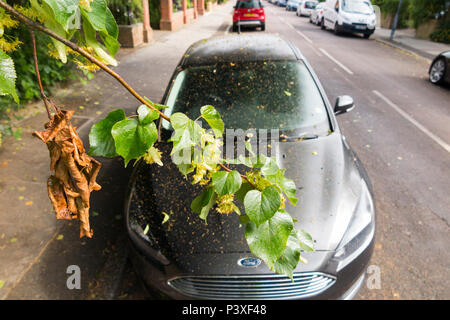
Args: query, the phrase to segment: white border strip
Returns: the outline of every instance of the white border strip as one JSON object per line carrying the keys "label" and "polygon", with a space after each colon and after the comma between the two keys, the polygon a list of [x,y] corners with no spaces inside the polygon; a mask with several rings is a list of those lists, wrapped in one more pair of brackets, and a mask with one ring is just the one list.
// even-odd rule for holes
{"label": "white border strip", "polygon": [[334,62],[341,68],[349,74],[352,75],[354,74],[351,70],[344,65],[332,56],[325,50],[323,48],[319,48],[320,51],[324,54],[331,60]]}
{"label": "white border strip", "polygon": [[438,144],[446,151],[450,153],[450,145],[443,141],[442,139],[435,135],[431,132],[425,127],[414,119],[386,97],[382,94],[376,90],[373,90],[373,93],[383,100],[385,102],[396,111],[404,118],[410,122],[426,135],[433,140]]}

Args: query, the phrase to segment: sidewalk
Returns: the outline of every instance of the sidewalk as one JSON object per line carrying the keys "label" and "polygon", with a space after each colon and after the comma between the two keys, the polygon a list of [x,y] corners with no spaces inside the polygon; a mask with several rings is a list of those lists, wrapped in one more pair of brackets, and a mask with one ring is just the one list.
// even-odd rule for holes
{"label": "sidewalk", "polygon": [[389,45],[405,50],[422,57],[431,60],[439,54],[444,51],[450,50],[450,45],[434,42],[429,40],[419,39],[414,37],[415,31],[412,29],[400,29],[396,30],[393,41],[390,40],[391,29],[377,28],[374,35],[374,39]]}
{"label": "sidewalk", "polygon": [[[50,173],[47,147],[30,133],[36,130],[42,130],[47,119],[43,105],[37,102],[32,109],[34,114],[16,124],[23,128],[22,141],[6,138],[0,150],[0,299],[69,299],[110,298],[111,283],[103,284],[106,278],[116,281],[123,263],[124,242],[122,226],[123,200],[130,168],[124,169],[122,162],[117,159],[101,159],[103,167],[98,178],[102,190],[92,194],[91,223],[94,233],[93,239],[79,239],[78,221],[73,222],[56,220],[47,195],[46,180]],[[176,32],[155,31],[154,42],[139,49],[123,49],[119,54],[120,64],[115,70],[139,93],[158,103],[162,97],[166,86],[174,69],[185,51],[193,42],[219,34],[223,34],[230,24],[233,3],[230,1],[207,15],[201,17],[195,22]],[[117,81],[103,72],[99,72],[87,85],[76,83],[55,93],[52,99],[60,108],[77,110],[72,120],[88,150],[88,132],[92,124],[103,118],[114,108],[124,108],[127,114],[134,113],[139,104]],[[66,286],[67,275],[66,270],[69,265],[78,265],[81,269],[81,290],[68,290]]]}

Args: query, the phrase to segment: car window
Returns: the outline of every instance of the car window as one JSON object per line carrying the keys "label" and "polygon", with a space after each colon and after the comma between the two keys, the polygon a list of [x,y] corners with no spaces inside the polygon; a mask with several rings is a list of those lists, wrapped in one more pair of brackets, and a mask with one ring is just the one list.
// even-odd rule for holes
{"label": "car window", "polygon": [[[259,61],[261,62],[229,63],[222,63],[214,65],[189,67],[178,74],[175,80],[166,103],[170,107],[164,112],[168,115],[178,112],[184,112],[192,119],[196,119],[199,115],[200,106],[213,105],[220,113],[227,127],[231,129],[279,129],[283,131],[305,131],[320,135],[327,135],[329,130],[329,121],[326,108],[322,97],[315,82],[306,66],[301,62],[295,62]],[[163,122],[166,129],[170,127],[169,122]]]}
{"label": "car window", "polygon": [[305,8],[312,9],[314,9],[316,7],[317,3],[315,2],[310,1],[306,1],[305,4]]}
{"label": "car window", "polygon": [[342,5],[342,7],[343,11],[352,13],[371,14],[373,13],[373,9],[370,3],[371,2],[360,0],[343,0]]}
{"label": "car window", "polygon": [[236,5],[236,8],[241,9],[247,9],[260,8],[262,7],[260,1],[256,0],[251,0],[247,1],[238,1]]}

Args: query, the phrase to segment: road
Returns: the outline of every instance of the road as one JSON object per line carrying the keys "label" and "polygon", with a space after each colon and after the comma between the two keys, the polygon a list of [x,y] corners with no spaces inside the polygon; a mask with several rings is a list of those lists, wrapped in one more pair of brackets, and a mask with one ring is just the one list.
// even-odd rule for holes
{"label": "road", "polygon": [[[354,111],[338,117],[341,130],[364,164],[373,183],[377,210],[376,246],[371,263],[380,273],[381,287],[369,289],[366,282],[358,295],[357,299],[450,299],[450,286],[448,274],[450,265],[449,242],[450,192],[450,93],[449,88],[434,86],[426,79],[430,61],[387,46],[374,40],[366,40],[356,35],[336,35],[309,23],[309,18],[297,16],[265,1],[265,9],[267,18],[266,33],[277,33],[297,46],[312,66],[322,83],[330,101],[334,102],[339,95],[348,94],[354,98],[356,106]],[[134,297],[131,290],[129,298]]]}

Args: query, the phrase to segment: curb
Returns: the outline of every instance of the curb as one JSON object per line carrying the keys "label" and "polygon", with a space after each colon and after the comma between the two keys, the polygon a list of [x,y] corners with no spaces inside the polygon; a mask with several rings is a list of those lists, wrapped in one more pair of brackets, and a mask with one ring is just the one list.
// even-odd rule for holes
{"label": "curb", "polygon": [[405,52],[416,57],[426,61],[429,63],[431,63],[434,57],[430,54],[420,51],[399,43],[395,41],[385,40],[381,38],[374,38],[374,41],[376,41],[383,44],[388,46]]}

